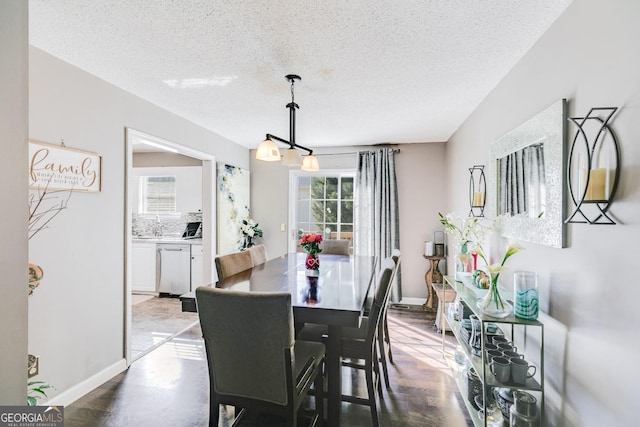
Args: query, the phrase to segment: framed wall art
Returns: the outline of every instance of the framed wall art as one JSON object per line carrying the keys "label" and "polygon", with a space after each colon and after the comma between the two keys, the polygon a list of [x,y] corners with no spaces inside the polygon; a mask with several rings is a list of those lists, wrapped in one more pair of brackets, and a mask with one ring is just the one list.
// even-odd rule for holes
{"label": "framed wall art", "polygon": [[222,255],[237,251],[243,246],[244,239],[240,229],[241,221],[249,215],[250,192],[250,175],[248,170],[222,163],[217,163],[217,232],[218,240],[217,245],[218,251],[218,255]]}
{"label": "framed wall art", "polygon": [[101,192],[101,185],[102,157],[95,153],[67,147],[62,143],[58,145],[29,140],[29,188],[36,189],[65,190],[87,192]]}

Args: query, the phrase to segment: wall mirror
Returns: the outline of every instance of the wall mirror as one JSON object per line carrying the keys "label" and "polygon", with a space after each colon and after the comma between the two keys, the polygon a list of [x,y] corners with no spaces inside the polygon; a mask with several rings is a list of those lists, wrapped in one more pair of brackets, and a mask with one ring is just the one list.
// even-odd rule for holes
{"label": "wall mirror", "polygon": [[564,192],[565,184],[565,153],[567,125],[567,101],[563,98],[491,144],[491,159],[487,178],[490,198],[489,203],[492,213],[501,217],[499,232],[506,237],[559,248],[566,247],[566,227],[563,220],[565,213]]}

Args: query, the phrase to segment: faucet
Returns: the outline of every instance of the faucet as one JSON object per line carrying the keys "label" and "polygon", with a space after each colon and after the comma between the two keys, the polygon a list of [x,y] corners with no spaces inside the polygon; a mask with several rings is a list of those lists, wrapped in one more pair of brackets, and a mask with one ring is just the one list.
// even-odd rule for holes
{"label": "faucet", "polygon": [[156,215],[156,222],[153,228],[153,235],[156,237],[161,237],[163,234],[163,226],[161,222],[160,223],[159,215]]}

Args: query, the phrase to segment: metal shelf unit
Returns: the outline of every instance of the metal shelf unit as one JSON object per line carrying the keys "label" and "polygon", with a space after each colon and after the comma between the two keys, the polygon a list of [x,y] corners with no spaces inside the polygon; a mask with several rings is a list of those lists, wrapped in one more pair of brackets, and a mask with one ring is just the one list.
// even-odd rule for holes
{"label": "metal shelf unit", "polygon": [[[481,338],[482,348],[479,356],[473,354],[469,343],[463,338],[461,333],[462,327],[460,321],[454,319],[448,310],[442,310],[440,322],[448,322],[450,328],[465,356],[467,366],[473,367],[478,375],[483,386],[483,413],[486,414],[486,403],[491,396],[487,396],[487,387],[495,387],[515,389],[529,391],[539,395],[539,415],[540,425],[544,425],[544,325],[537,320],[533,321],[516,318],[512,313],[504,318],[496,318],[483,314],[477,306],[478,299],[474,293],[463,284],[456,281],[454,277],[445,276],[444,292],[456,292],[457,298],[466,304],[473,313],[481,320]],[[487,337],[486,330],[486,323],[493,323],[509,330],[511,339],[515,340],[517,328],[522,328],[520,336],[524,343],[515,342],[513,344],[526,346],[526,340],[530,333],[529,329],[535,329],[539,331],[539,362],[535,376],[526,380],[525,384],[503,383],[497,381],[491,372],[489,367],[485,345]],[[464,370],[455,360],[451,348],[446,345],[444,327],[442,333],[442,349],[443,355],[452,371],[455,380],[473,422],[476,427],[487,426],[487,417],[479,417],[478,412],[467,399],[467,382],[465,381]]]}

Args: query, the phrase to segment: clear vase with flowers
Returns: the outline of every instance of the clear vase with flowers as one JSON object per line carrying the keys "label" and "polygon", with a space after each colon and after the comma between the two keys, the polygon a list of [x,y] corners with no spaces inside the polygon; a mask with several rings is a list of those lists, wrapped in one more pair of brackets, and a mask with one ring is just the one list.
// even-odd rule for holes
{"label": "clear vase with flowers", "polygon": [[444,227],[444,231],[456,241],[459,251],[455,257],[455,265],[456,277],[461,276],[459,272],[470,276],[473,271],[477,269],[477,257],[475,248],[478,247],[492,227],[488,224],[484,218],[472,217],[459,217],[454,213],[450,213],[445,215],[438,213],[440,222]]}
{"label": "clear vase with flowers", "polygon": [[322,235],[317,233],[304,233],[301,237],[300,241],[300,245],[307,254],[305,262],[305,267],[307,270],[308,274],[315,274],[319,273],[319,266],[320,266],[318,254],[321,252],[320,244],[322,241]]}
{"label": "clear vase with flowers", "polygon": [[478,302],[478,306],[484,314],[494,317],[501,318],[508,316],[512,311],[512,306],[507,300],[503,298],[498,287],[498,283],[501,272],[505,270],[505,263],[510,257],[524,248],[517,243],[513,243],[508,246],[500,264],[488,264],[486,257],[479,249],[478,254],[487,264],[487,268],[489,275],[489,290],[485,296]]}

